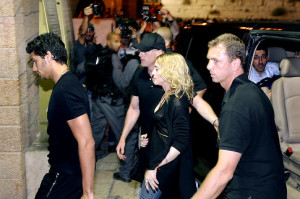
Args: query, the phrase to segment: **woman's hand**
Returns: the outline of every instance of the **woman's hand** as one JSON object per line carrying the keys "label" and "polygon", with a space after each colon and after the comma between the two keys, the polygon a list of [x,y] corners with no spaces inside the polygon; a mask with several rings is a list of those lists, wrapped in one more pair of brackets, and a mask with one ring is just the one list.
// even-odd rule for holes
{"label": "woman's hand", "polygon": [[149,184],[154,192],[157,188],[158,190],[158,185],[159,183],[156,177],[157,172],[157,168],[153,169],[155,170],[146,170],[144,178],[146,188],[149,192]]}
{"label": "woman's hand", "polygon": [[147,138],[147,134],[142,134],[140,137],[140,146],[144,148],[145,147],[146,147],[149,141],[149,138]]}

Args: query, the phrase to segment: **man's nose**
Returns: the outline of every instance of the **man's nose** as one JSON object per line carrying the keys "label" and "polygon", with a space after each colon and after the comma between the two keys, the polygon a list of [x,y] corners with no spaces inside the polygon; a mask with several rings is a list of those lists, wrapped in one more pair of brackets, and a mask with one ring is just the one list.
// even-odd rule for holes
{"label": "man's nose", "polygon": [[206,67],[209,71],[211,70],[213,66],[212,67],[211,61],[209,61]]}
{"label": "man's nose", "polygon": [[36,64],[34,62],[32,69],[35,73],[37,70]]}

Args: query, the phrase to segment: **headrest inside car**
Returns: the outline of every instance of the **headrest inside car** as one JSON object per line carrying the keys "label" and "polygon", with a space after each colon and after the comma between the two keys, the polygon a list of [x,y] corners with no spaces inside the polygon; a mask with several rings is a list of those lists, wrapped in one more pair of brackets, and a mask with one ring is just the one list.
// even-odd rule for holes
{"label": "headrest inside car", "polygon": [[286,58],[282,60],[280,64],[281,71],[281,75],[285,77],[300,77],[300,58]]}
{"label": "headrest inside car", "polygon": [[268,47],[268,51],[269,59],[270,62],[279,62],[283,59],[287,57],[287,54],[284,48],[278,47]]}

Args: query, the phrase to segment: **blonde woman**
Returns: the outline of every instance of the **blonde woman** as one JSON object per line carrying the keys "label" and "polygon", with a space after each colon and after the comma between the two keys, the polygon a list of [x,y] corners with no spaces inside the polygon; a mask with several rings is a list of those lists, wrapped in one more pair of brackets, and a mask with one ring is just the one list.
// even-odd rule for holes
{"label": "blonde woman", "polygon": [[[151,131],[151,137],[148,139],[146,134],[141,137],[141,146],[145,148],[148,144],[150,148],[150,154],[149,163],[142,186],[140,198],[144,199],[153,198],[159,198],[162,194],[164,199],[189,198],[185,196],[180,196],[179,192],[184,193],[184,187],[179,184],[180,178],[180,171],[181,159],[185,157],[185,161],[192,161],[192,157],[190,133],[189,104],[194,97],[193,88],[193,82],[189,74],[189,69],[184,59],[180,54],[174,53],[166,53],[159,56],[155,63],[155,68],[152,73],[152,80],[155,85],[162,86],[165,92],[160,101],[155,108],[152,120]],[[193,170],[191,169],[191,174],[184,177],[189,176],[191,182],[194,182]]]}

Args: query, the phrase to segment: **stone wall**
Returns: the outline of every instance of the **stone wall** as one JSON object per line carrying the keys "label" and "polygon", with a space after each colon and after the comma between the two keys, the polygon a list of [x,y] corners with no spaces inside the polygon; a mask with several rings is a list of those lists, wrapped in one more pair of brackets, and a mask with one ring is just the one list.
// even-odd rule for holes
{"label": "stone wall", "polygon": [[[163,0],[161,1],[165,8],[170,10],[173,16],[185,19],[190,18],[205,18],[228,19],[238,20],[241,19],[249,19],[253,20],[258,19],[274,20],[291,21],[300,20],[300,1],[292,3],[287,0]],[[283,8],[287,11],[286,15],[282,16],[272,16],[272,11],[277,8]]]}
{"label": "stone wall", "polygon": [[62,11],[64,22],[63,21],[65,34],[66,35],[65,42],[66,47],[68,51],[69,61],[70,59],[70,64],[73,64],[72,60],[74,60],[74,55],[73,51],[74,41],[75,40],[73,26],[73,20],[72,22],[73,15],[71,7],[71,0],[60,0],[62,5]]}
{"label": "stone wall", "polygon": [[29,57],[25,50],[26,43],[34,37],[38,35],[38,0],[0,0],[0,94],[0,161],[0,198],[7,199],[5,198],[14,199],[26,198],[26,193],[24,154],[25,150],[33,141],[39,131],[38,108],[39,103],[38,98],[38,88],[35,83],[36,79],[27,63],[29,59]]}

